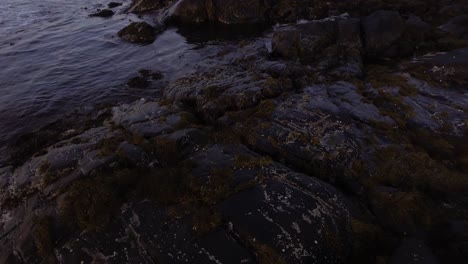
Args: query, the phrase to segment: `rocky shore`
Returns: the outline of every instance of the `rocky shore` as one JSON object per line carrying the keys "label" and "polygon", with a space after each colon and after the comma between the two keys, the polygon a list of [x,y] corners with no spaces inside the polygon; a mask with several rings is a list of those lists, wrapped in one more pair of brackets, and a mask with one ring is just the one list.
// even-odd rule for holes
{"label": "rocky shore", "polygon": [[[144,45],[152,42],[168,27],[177,26],[183,31],[213,26],[224,32],[258,27],[265,30],[255,36],[216,42],[210,56],[184,77],[161,85],[159,96],[102,110],[94,118],[79,122],[70,130],[71,123],[64,122],[31,136],[18,146],[7,163],[0,166],[0,263],[323,263],[464,263],[468,256],[468,3],[463,0],[397,1],[375,0],[346,1],[292,0],[135,0],[131,4],[111,3],[109,12],[101,10],[88,19],[102,19],[120,11],[132,12],[155,19],[133,22],[116,34],[126,41]],[[128,83],[130,87],[141,89],[165,77],[159,73],[144,70]]]}

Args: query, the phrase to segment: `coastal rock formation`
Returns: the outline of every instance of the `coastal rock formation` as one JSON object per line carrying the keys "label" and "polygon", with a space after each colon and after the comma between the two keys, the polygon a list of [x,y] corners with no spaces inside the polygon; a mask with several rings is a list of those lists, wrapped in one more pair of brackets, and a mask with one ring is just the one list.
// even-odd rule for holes
{"label": "coastal rock formation", "polygon": [[[0,167],[0,263],[115,263],[392,263],[424,261],[428,263],[463,263],[468,257],[466,249],[468,173],[467,133],[468,129],[468,45],[462,33],[446,25],[455,25],[462,31],[459,14],[452,9],[440,10],[421,1],[279,1],[199,1],[191,0],[169,1],[142,0],[133,2],[132,12],[155,11],[184,23],[247,24],[265,22],[292,22],[272,27],[255,37],[228,40],[218,39],[192,46],[198,62],[192,69],[163,84],[161,74],[143,70],[128,84],[137,86],[155,81],[158,91],[152,98],[112,107],[108,116],[17,161]],[[154,41],[157,30],[145,22],[133,23],[118,34],[127,41],[146,44]],[[456,0],[453,4],[467,6]]]}

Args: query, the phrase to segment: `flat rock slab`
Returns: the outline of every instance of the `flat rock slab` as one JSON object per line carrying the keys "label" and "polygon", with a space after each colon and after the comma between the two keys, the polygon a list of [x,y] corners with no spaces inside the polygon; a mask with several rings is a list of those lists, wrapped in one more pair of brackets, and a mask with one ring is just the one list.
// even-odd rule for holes
{"label": "flat rock slab", "polygon": [[192,175],[204,181],[210,182],[210,172],[214,168],[232,169],[234,178],[232,184],[234,189],[261,178],[257,185],[241,189],[215,205],[216,210],[221,215],[223,224],[202,236],[195,231],[191,215],[174,216],[169,213],[170,208],[158,205],[149,201],[136,201],[125,204],[110,226],[102,233],[85,232],[72,239],[59,249],[59,257],[69,263],[77,263],[103,258],[110,262],[184,263],[256,263],[255,259],[262,253],[258,250],[267,248],[287,263],[341,263],[348,253],[350,216],[343,198],[332,186],[311,177],[292,171],[286,167],[274,162],[260,166],[240,166],[236,160],[239,155],[253,159],[262,158],[257,154],[251,152],[244,147],[232,145],[211,145],[192,155],[190,159],[195,165]]}

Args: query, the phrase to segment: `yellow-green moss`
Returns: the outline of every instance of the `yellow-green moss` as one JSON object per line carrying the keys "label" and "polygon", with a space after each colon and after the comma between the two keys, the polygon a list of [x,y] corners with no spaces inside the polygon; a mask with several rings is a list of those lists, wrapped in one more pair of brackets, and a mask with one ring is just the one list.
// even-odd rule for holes
{"label": "yellow-green moss", "polygon": [[112,185],[104,179],[96,178],[94,179],[86,179],[75,183],[67,190],[66,195],[59,205],[60,212],[65,221],[71,226],[77,225],[80,229],[85,230],[100,231],[104,229],[111,219],[111,213],[120,202]]}
{"label": "yellow-green moss", "polygon": [[219,227],[222,223],[222,218],[221,214],[207,207],[206,207],[199,209],[194,213],[193,218],[193,230],[199,235],[204,235],[214,230]]}
{"label": "yellow-green moss", "polygon": [[236,156],[235,156],[233,162],[234,160],[234,166],[237,168],[255,169],[264,167],[269,165],[272,163],[272,159],[269,157],[264,156],[260,157],[255,157],[250,155],[244,154],[240,154]]}
{"label": "yellow-green moss", "polygon": [[395,192],[389,193],[385,192],[374,192],[372,195],[372,202],[383,211],[383,217],[392,227],[397,228],[400,226],[407,226],[411,227],[420,226],[430,226],[434,220],[432,217],[433,216],[427,203],[427,199],[421,193],[411,191],[407,192]]}
{"label": "yellow-green moss", "polygon": [[119,145],[123,140],[120,138],[114,137],[110,137],[112,138],[107,138],[102,140],[97,144],[98,154],[101,156],[110,156],[116,153],[117,150]]}
{"label": "yellow-green moss", "polygon": [[264,100],[260,102],[255,108],[254,116],[257,118],[262,119],[266,119],[270,118],[276,107],[275,103],[271,100]]}
{"label": "yellow-green moss", "polygon": [[468,184],[463,174],[450,170],[440,163],[432,159],[424,152],[407,152],[407,150],[384,149],[379,151],[379,156],[380,160],[374,180],[381,183],[397,187],[404,188],[408,190],[415,189],[431,194],[436,195],[452,194],[458,192],[468,191]]}
{"label": "yellow-green moss", "polygon": [[394,73],[387,68],[383,66],[372,65],[367,67],[367,72],[366,81],[370,83],[374,88],[396,87],[400,89],[399,90],[400,95],[405,96],[412,96],[418,94],[418,90],[413,86],[409,84],[407,78],[401,75]]}
{"label": "yellow-green moss", "polygon": [[54,247],[50,231],[51,221],[48,217],[40,218],[36,223],[35,230],[33,234],[34,243],[35,245],[38,256],[41,257],[44,263],[56,263],[56,259],[54,253]]}
{"label": "yellow-green moss", "polygon": [[286,264],[286,262],[277,252],[274,248],[269,245],[261,243],[254,241],[251,239],[250,241],[255,253],[256,257],[257,263],[262,264],[273,264],[271,263],[280,264]]}

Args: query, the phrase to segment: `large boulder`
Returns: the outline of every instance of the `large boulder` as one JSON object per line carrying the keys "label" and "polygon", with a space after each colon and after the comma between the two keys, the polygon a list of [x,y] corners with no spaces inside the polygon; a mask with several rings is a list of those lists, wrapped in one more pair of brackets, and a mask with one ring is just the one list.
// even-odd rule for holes
{"label": "large boulder", "polygon": [[366,17],[362,21],[362,25],[364,36],[366,52],[368,57],[392,56],[396,55],[394,50],[390,49],[402,36],[405,30],[405,22],[397,11],[386,11],[380,10]]}

